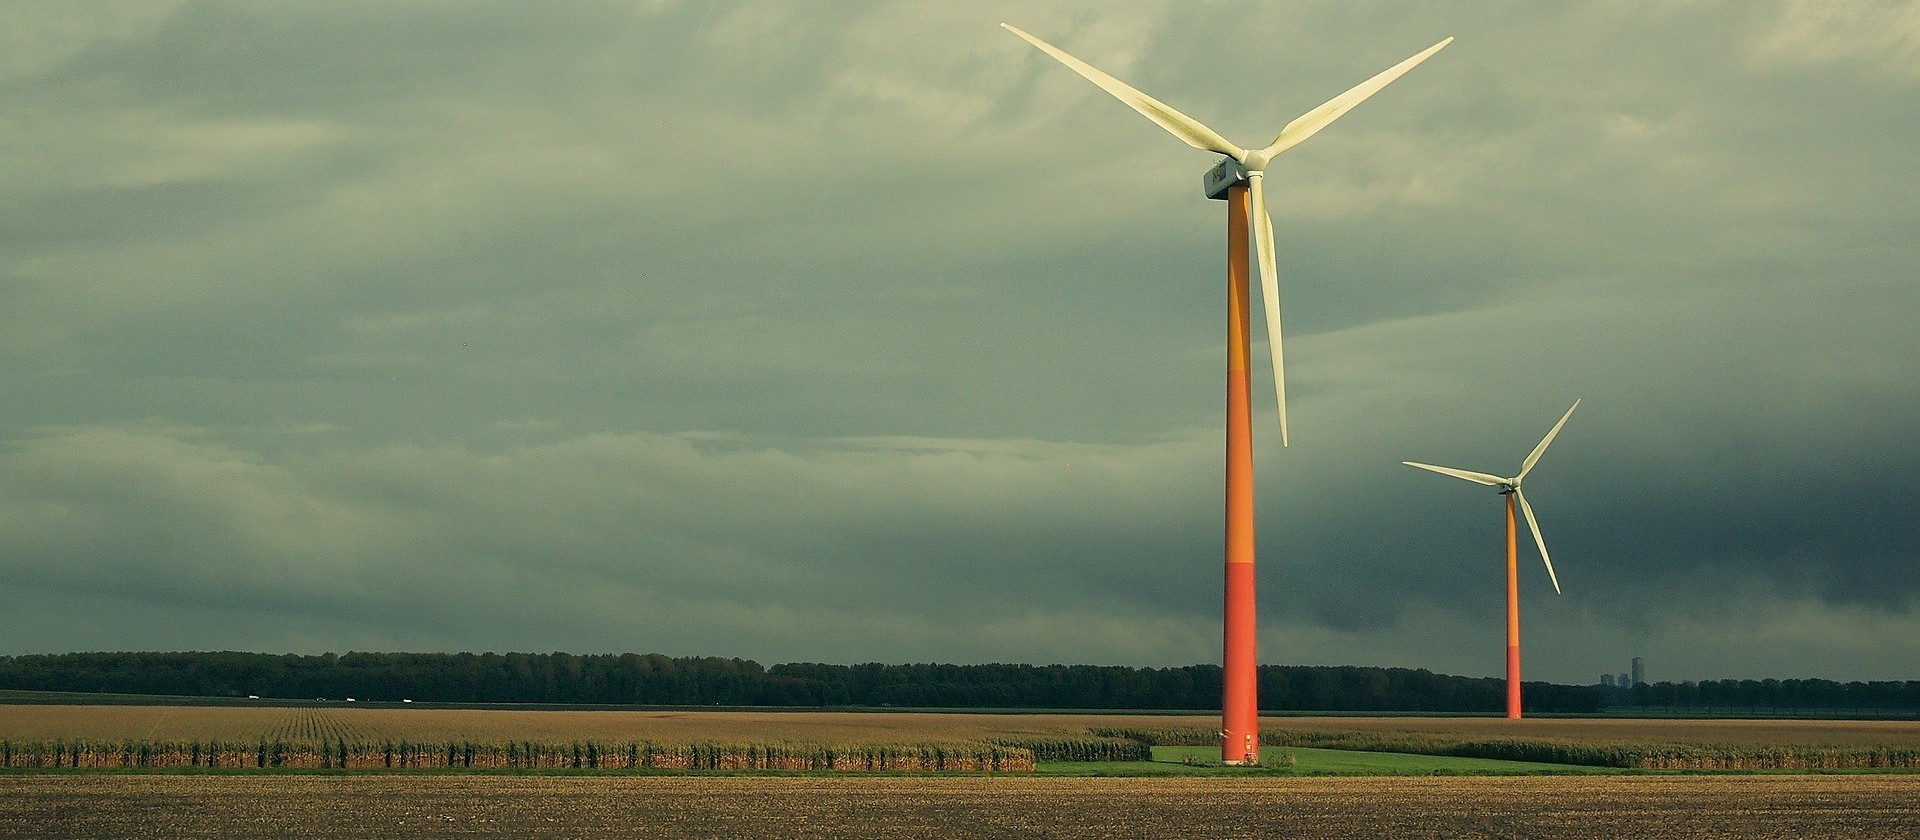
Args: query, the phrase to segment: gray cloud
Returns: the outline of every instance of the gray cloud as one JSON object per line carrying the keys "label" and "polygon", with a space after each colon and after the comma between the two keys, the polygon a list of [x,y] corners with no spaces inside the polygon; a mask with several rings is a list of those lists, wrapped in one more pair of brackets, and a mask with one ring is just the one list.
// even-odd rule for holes
{"label": "gray cloud", "polygon": [[1506,472],[1576,396],[1587,400],[1529,484],[1568,593],[1554,598],[1536,561],[1522,573],[1531,676],[1580,681],[1640,653],[1664,676],[1909,677],[1920,579],[1911,560],[1916,392],[1912,137],[1920,126],[1920,18],[1898,3],[1153,6],[783,5],[723,3],[271,4],[28,5],[0,25],[0,423],[0,604],[22,618],[0,634],[0,651],[167,647],[653,650],[791,659],[1187,663],[1217,656],[1221,368],[1220,208],[1195,194],[1206,161],[994,26],[1011,19],[1249,144],[1343,88],[1450,33],[1459,42],[1275,166],[1272,181],[1287,309],[1295,447],[1271,446],[1272,410],[1257,415],[1264,645],[1272,661],[1390,663],[1488,675],[1500,669],[1498,497],[1397,465],[1407,458]]}

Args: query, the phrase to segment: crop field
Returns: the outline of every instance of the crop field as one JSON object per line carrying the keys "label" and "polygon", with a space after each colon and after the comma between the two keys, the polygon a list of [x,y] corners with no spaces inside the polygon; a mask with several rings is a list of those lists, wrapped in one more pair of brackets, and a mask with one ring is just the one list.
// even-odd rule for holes
{"label": "crop field", "polygon": [[[1620,769],[1563,764],[1385,752],[1306,748],[1267,749],[1261,759],[1274,770],[1288,774],[1393,776],[1412,775],[1481,775],[1619,773]],[[1218,767],[1219,751],[1218,746],[1154,746],[1152,750],[1154,765],[1147,769],[1164,771],[1171,765],[1191,768],[1201,774],[1225,776],[1248,773],[1245,768]]]}
{"label": "crop field", "polygon": [[[600,712],[281,707],[113,706],[0,706],[0,767],[23,769],[325,769],[602,770],[686,771],[693,770],[1021,772],[1034,770],[1034,752],[1023,746],[965,737],[982,730],[960,726],[899,727],[884,714],[869,722],[826,719],[823,726],[807,727],[745,713],[688,722],[673,712]],[[1082,736],[1074,741],[1048,736],[1037,742],[1090,753],[1088,747],[1144,751],[1138,742]]]}
{"label": "crop field", "polygon": [[467,740],[598,741],[799,741],[833,743],[878,743],[1084,736],[1091,725],[1151,727],[1217,726],[1217,716],[812,712],[597,711],[375,707],[278,708],[274,707],[17,705],[0,705],[0,737],[26,741],[69,738],[166,740],[343,737],[350,739],[404,738],[423,741]]}
{"label": "crop field", "polygon": [[[0,705],[0,767],[54,769],[170,768],[723,770],[1027,772],[1046,762],[1072,762],[1091,773],[1139,768],[1093,768],[1085,763],[1148,763],[1152,748],[1213,744],[1216,717],[1195,715],[960,714],[956,713],[637,710],[445,709],[398,706],[271,707]],[[1561,767],[1690,770],[1920,770],[1920,723],[1898,721],[1545,719],[1280,717],[1265,720],[1261,741],[1287,766],[1306,749],[1321,758],[1290,772],[1357,772],[1350,767],[1432,768],[1432,772],[1507,772],[1500,763],[1525,762],[1546,773]],[[1448,760],[1387,762],[1357,753],[1420,755]],[[1339,762],[1329,751],[1352,752],[1356,762]]]}
{"label": "crop field", "polygon": [[1494,717],[1335,717],[1305,716],[1262,718],[1262,728],[1315,733],[1354,731],[1459,738],[1533,738],[1563,742],[1599,744],[1644,744],[1669,743],[1762,746],[1816,745],[1821,746],[1857,746],[1888,745],[1920,748],[1920,720],[1805,720],[1574,718],[1531,718],[1515,721]]}
{"label": "crop field", "polygon": [[[1892,721],[1706,721],[1610,719],[1598,720],[1562,719],[1511,721],[1481,718],[1287,718],[1261,731],[1262,746],[1400,753],[1635,769],[1694,770],[1920,770],[1920,747],[1914,743],[1920,724]],[[1094,725],[1092,734],[1158,745],[1204,745],[1214,743],[1211,727],[1143,729]]]}
{"label": "crop field", "polygon": [[[0,705],[0,738],[19,740],[254,740],[379,739],[566,742],[579,741],[894,743],[1080,737],[1096,729],[1141,731],[1214,730],[1217,715],[993,714],[876,712],[475,710],[393,707],[261,707],[34,705]],[[1523,738],[1587,744],[1707,744],[1752,746],[1886,746],[1920,748],[1920,721],[1731,720],[1538,718],[1514,721],[1490,717],[1286,717],[1262,718],[1263,731],[1318,734],[1355,732],[1448,739]]]}
{"label": "crop field", "polygon": [[[1443,751],[1451,746],[1516,742],[1591,746],[1691,744],[1724,752],[1779,750],[1900,751],[1920,746],[1920,723],[1907,722],[1425,719],[1419,718],[1275,718],[1262,721],[1269,736],[1296,745],[1269,751],[1286,765],[1252,771],[1181,764],[1210,757],[1207,747],[1153,746],[1153,761],[1101,758],[1100,743],[1143,746],[1141,739],[1091,737],[1117,728],[1175,736],[1208,733],[1218,721],[1212,716],[1025,714],[481,710],[357,707],[294,707],[0,706],[0,742],[60,741],[157,744],[202,739],[241,748],[242,764],[204,763],[160,773],[18,769],[0,772],[0,834],[10,837],[447,836],[552,837],[1049,837],[1567,837],[1614,836],[1755,838],[1920,836],[1920,774],[1673,775],[1506,760]],[[768,744],[899,744],[1020,742],[1035,745],[1012,775],[630,775],[640,762],[581,763],[577,750],[569,773],[564,753],[542,754],[556,763],[465,765],[509,769],[505,774],[385,771],[455,766],[454,741],[520,748],[582,742],[759,744],[761,764],[739,764],[736,752],[681,769],[822,769],[768,765]],[[251,763],[256,744],[409,742],[417,752],[395,765],[359,751],[319,765]],[[372,767],[299,773],[206,767]],[[1314,739],[1375,745],[1356,752],[1303,745]],[[1426,755],[1370,751],[1401,742],[1432,748]],[[1094,761],[1044,760],[1047,744]],[[930,770],[924,762],[873,766],[866,769]]]}
{"label": "crop field", "polygon": [[1027,837],[1402,838],[1477,837],[1581,838],[1597,836],[1735,838],[1894,837],[1920,834],[1920,776],[1619,776],[1398,778],[1120,779],[1005,777],[870,777],[290,776],[0,775],[0,827],[21,838],[301,836],[314,838],[463,837],[794,837],[827,838],[924,837],[979,838]]}

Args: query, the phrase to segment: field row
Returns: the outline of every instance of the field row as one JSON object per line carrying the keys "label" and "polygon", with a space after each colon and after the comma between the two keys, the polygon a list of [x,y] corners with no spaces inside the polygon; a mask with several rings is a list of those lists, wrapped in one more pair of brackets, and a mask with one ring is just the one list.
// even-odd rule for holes
{"label": "field row", "polygon": [[267,739],[290,741],[321,741],[364,740],[377,737],[377,733],[363,728],[359,722],[325,709],[292,709],[286,711],[278,723],[264,735]]}
{"label": "field row", "polygon": [[[1026,761],[1139,762],[1150,759],[1150,746],[1217,744],[1217,716],[1161,715],[633,711],[323,707],[235,707],[0,705],[0,740],[13,744],[6,766],[571,767],[599,768],[604,754],[610,768],[844,769],[843,763],[909,769],[1017,769],[990,750],[1025,751]],[[1920,721],[1700,721],[1696,720],[1286,717],[1262,719],[1263,746],[1369,751],[1616,768],[1733,770],[1920,769]],[[854,750],[915,749],[928,744],[966,744],[981,757],[949,762],[944,751],[925,758],[850,758]],[[687,757],[622,757],[647,744],[680,745]],[[725,744],[725,759],[702,760],[692,745]],[[829,758],[824,748],[783,745],[847,744]],[[790,752],[770,758],[760,745],[779,745]]]}
{"label": "field row", "polygon": [[946,744],[829,746],[784,744],[684,744],[575,742],[570,744],[383,741],[378,743],[338,741],[182,742],[15,742],[0,740],[0,767],[19,769],[127,769],[202,768],[240,769],[527,770],[592,770],[918,772],[1031,772],[1036,768],[1034,751],[1018,747],[992,744]]}
{"label": "field row", "polygon": [[[1479,738],[1457,735],[1361,730],[1310,732],[1270,729],[1260,732],[1260,745],[1268,746],[1414,754],[1618,768],[1682,770],[1811,770],[1920,769],[1920,747],[1885,745],[1818,745],[1605,743],[1534,738]],[[1122,727],[1093,727],[1092,734],[1158,745],[1210,745],[1219,742],[1216,731],[1196,728],[1141,729]]]}

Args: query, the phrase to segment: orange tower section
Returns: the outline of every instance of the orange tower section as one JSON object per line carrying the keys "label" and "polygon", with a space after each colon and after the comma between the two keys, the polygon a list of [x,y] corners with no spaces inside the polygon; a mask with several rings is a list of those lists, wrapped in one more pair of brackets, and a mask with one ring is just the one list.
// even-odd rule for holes
{"label": "orange tower section", "polygon": [[1505,495],[1507,607],[1507,658],[1506,662],[1507,696],[1507,718],[1516,720],[1522,718],[1521,695],[1519,617],[1515,508],[1515,495],[1509,490]]}
{"label": "orange tower section", "polygon": [[1222,760],[1228,764],[1258,763],[1259,757],[1255,599],[1255,546],[1251,433],[1249,306],[1249,233],[1250,199],[1246,184],[1231,187],[1227,195],[1228,221],[1227,419],[1225,517],[1225,603],[1224,607]]}

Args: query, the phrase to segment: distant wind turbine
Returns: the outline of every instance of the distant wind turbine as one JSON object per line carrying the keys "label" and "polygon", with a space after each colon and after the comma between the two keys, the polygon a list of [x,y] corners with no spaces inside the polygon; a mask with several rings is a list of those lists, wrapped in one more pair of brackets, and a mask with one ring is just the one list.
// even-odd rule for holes
{"label": "distant wind turbine", "polygon": [[1507,718],[1521,719],[1521,693],[1516,523],[1514,513],[1516,499],[1524,515],[1556,593],[1561,591],[1534,513],[1521,488],[1524,477],[1530,472],[1581,402],[1577,400],[1524,460],[1517,476],[1508,478],[1482,473],[1403,460],[1406,465],[1439,473],[1483,485],[1497,487],[1505,498],[1507,593]]}
{"label": "distant wind turbine", "polygon": [[1003,23],[1005,28],[1089,80],[1189,145],[1225,157],[1202,177],[1205,194],[1228,204],[1228,340],[1225,621],[1222,755],[1228,763],[1258,763],[1257,657],[1255,652],[1253,483],[1252,479],[1248,259],[1249,228],[1259,268],[1282,445],[1289,443],[1277,274],[1272,228],[1263,188],[1264,171],[1273,158],[1308,138],[1451,42],[1449,37],[1288,123],[1268,146],[1252,149],[1240,148],[1199,122],[1017,27]]}

